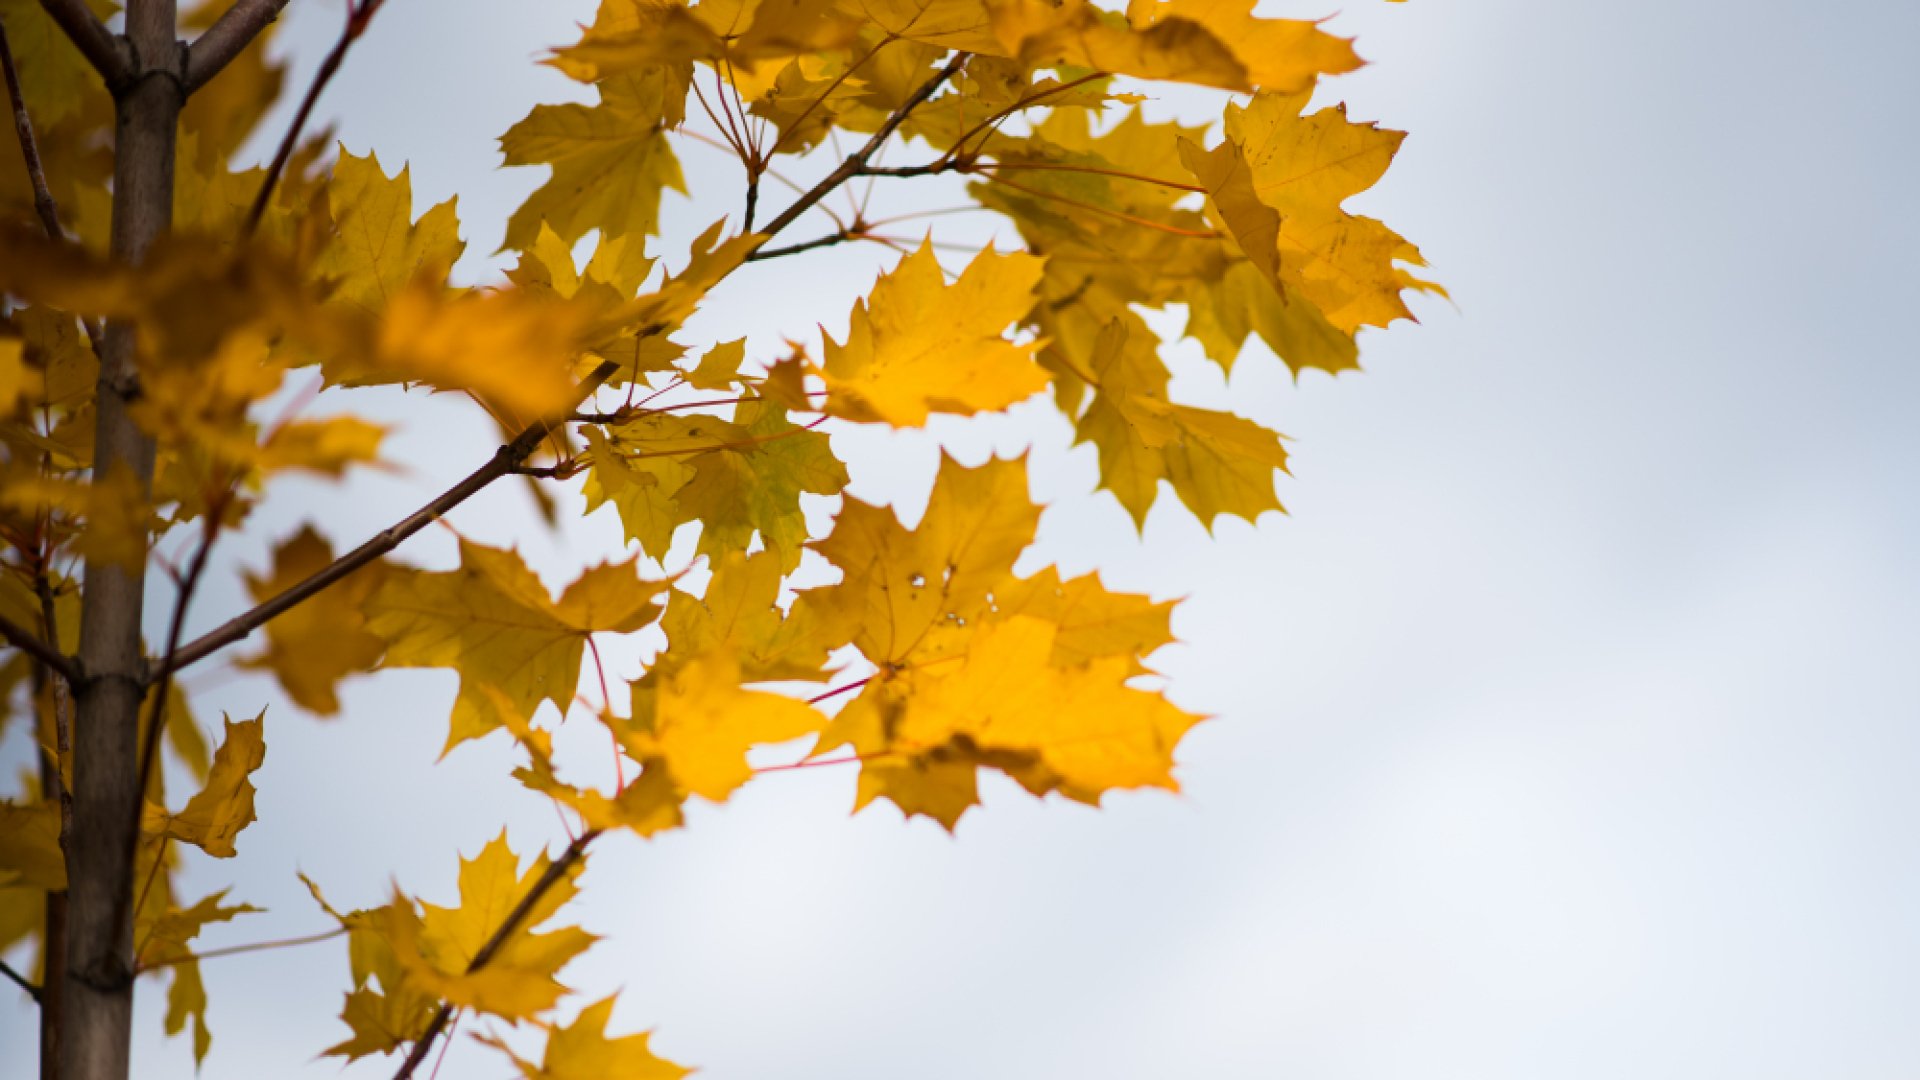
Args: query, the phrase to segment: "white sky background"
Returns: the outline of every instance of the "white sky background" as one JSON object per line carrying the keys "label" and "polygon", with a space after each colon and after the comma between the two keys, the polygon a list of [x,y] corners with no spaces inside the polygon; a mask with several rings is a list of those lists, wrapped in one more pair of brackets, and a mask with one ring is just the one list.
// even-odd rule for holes
{"label": "white sky background", "polygon": [[[1185,743],[1182,795],[1120,795],[1099,813],[994,785],[954,838],[883,806],[849,819],[853,774],[829,768],[765,778],[667,838],[598,844],[576,914],[607,939],[568,972],[590,998],[624,986],[617,1027],[657,1029],[655,1048],[714,1077],[1159,1078],[1913,1077],[1920,1063],[1920,861],[1916,857],[1920,595],[1913,256],[1920,234],[1913,198],[1920,8],[1897,0],[1820,3],[1356,3],[1333,23],[1375,64],[1321,92],[1412,136],[1385,182],[1359,204],[1419,242],[1459,302],[1363,340],[1366,375],[1291,381],[1250,348],[1227,391],[1188,345],[1174,351],[1187,400],[1236,407],[1295,438],[1287,517],[1223,523],[1211,541],[1177,506],[1162,505],[1139,538],[1046,407],[934,430],[970,462],[1033,445],[1035,495],[1051,504],[1029,565],[1102,570],[1112,587],[1187,598],[1161,663],[1180,705],[1218,715]],[[389,881],[449,901],[455,863],[507,824],[523,851],[560,835],[550,808],[510,780],[505,740],[465,747],[436,767],[455,676],[413,671],[348,684],[343,719],[314,721],[257,678],[221,682],[200,698],[203,722],[270,706],[258,814],[232,864],[200,859],[190,883],[273,909],[208,936],[210,946],[325,929],[292,874],[303,867],[343,906],[381,902]],[[533,105],[579,92],[531,59],[591,16],[592,4],[393,0],[321,105],[352,149],[412,163],[417,210],[456,193],[471,252],[484,256],[542,170],[498,171],[494,138]],[[215,1041],[206,1077],[334,1076],[346,952],[339,942],[207,963]],[[236,569],[265,563],[263,538],[313,519],[343,547],[396,519],[483,459],[492,433],[451,399],[393,412],[409,474],[366,480],[349,499],[321,485],[288,486],[223,553],[228,572],[195,606],[202,627],[242,606]],[[837,331],[887,253],[863,247],[774,262],[731,281],[683,338],[696,346],[751,330],[757,357],[820,322]],[[553,584],[619,550],[610,510],[546,539],[520,489],[500,487],[452,515],[466,535],[520,545]],[[836,433],[862,497],[919,508],[933,472],[933,441]],[[700,205],[669,201],[669,253],[738,200],[724,157],[692,146],[682,154]],[[160,992],[143,984],[135,1054],[142,1077],[190,1077],[188,1042],[160,1038]],[[338,4],[295,0],[286,28],[300,86],[336,28]],[[441,1075],[493,1077],[511,1070],[462,1035]],[[20,1002],[0,1010],[5,1061],[30,1052],[32,1013]],[[432,529],[400,553],[423,565],[451,565],[452,536]],[[392,1061],[344,1071],[386,1077]]]}

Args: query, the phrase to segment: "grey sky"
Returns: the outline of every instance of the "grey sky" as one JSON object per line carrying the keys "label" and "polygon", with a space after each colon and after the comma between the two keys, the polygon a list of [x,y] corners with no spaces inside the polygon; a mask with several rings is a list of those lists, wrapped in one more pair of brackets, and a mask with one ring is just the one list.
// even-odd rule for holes
{"label": "grey sky", "polygon": [[[954,838],[881,807],[849,819],[852,775],[823,769],[761,781],[656,843],[618,842],[597,855],[578,911],[605,941],[569,972],[589,996],[626,988],[616,1020],[711,1077],[1468,1079],[1920,1076],[1920,784],[1920,596],[1915,268],[1919,6],[1906,2],[1541,4],[1510,0],[1355,4],[1334,22],[1374,64],[1322,92],[1413,136],[1367,208],[1421,244],[1459,304],[1423,303],[1423,322],[1363,338],[1366,375],[1292,381],[1249,356],[1231,384],[1188,362],[1178,392],[1253,415],[1294,437],[1288,515],[1205,534],[1185,516],[1157,511],[1139,537],[1045,408],[933,431],[970,460],[1033,445],[1036,495],[1050,503],[1034,562],[1101,570],[1113,587],[1187,598],[1162,661],[1176,702],[1217,716],[1186,743],[1182,795],[1117,796],[1099,813],[995,786]],[[494,740],[435,766],[453,677],[403,672],[350,685],[344,719],[321,724],[248,679],[206,693],[203,719],[271,704],[259,814],[235,864],[203,867],[192,880],[273,909],[218,939],[245,942],[321,928],[292,873],[303,867],[345,905],[378,903],[391,880],[445,900],[456,861],[508,824],[522,846],[558,835],[551,811],[505,778],[514,754]],[[591,4],[392,0],[324,103],[350,148],[412,163],[417,209],[458,192],[466,237],[483,256],[539,170],[498,171],[493,137],[533,106],[577,91],[530,60],[591,15]],[[215,1042],[205,1077],[341,1076],[317,1051],[339,1038],[345,950],[325,945],[207,964]],[[314,514],[338,543],[373,532],[482,456],[490,432],[452,401],[396,413],[415,473],[372,480],[347,504],[321,486],[291,489],[262,512],[283,533]],[[688,341],[839,327],[885,253],[847,250],[769,265],[703,314]],[[502,489],[453,515],[463,533],[522,546],[553,579],[617,551],[618,527],[603,513],[540,541],[523,494]],[[836,436],[862,497],[919,506],[933,469],[928,437]],[[670,253],[737,199],[722,159],[684,152],[698,207],[670,203]],[[187,1043],[160,1039],[159,994],[145,994],[136,1037],[142,1077],[191,1076]],[[306,72],[339,14],[322,0],[296,0],[287,30]],[[499,1060],[461,1038],[443,1076],[505,1076]],[[30,1013],[0,1009],[0,1046],[28,1045]],[[445,566],[452,537],[435,532],[402,554]],[[241,602],[230,580],[197,605],[204,624]],[[262,564],[262,544],[238,542],[228,566]]]}

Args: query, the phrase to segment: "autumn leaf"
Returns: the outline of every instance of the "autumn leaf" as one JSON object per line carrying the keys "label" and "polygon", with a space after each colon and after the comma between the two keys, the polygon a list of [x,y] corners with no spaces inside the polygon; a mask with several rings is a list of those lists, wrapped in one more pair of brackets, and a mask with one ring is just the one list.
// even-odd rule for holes
{"label": "autumn leaf", "polygon": [[207,925],[229,921],[240,914],[256,913],[262,910],[249,904],[223,905],[227,890],[220,890],[183,909],[170,907],[159,917],[136,926],[136,939],[141,943],[135,965],[142,970],[163,967],[171,976],[163,1025],[167,1035],[179,1035],[191,1023],[194,1059],[197,1068],[206,1058],[212,1038],[206,1019],[208,1000],[198,961],[189,959],[193,954],[191,943]]}
{"label": "autumn leaf", "polygon": [[196,846],[214,857],[230,858],[237,854],[233,843],[239,832],[255,820],[254,803],[255,789],[249,777],[264,762],[264,712],[253,720],[236,722],[225,718],[225,736],[215,752],[206,783],[179,813],[165,816],[164,835]]}
{"label": "autumn leaf", "polygon": [[1041,273],[1041,261],[1024,253],[1001,255],[990,249],[977,256],[955,284],[949,285],[928,242],[879,280],[869,298],[854,306],[846,343],[827,340],[825,363],[828,415],[918,428],[933,411],[965,415],[1004,408],[1033,395],[1045,386],[1046,374],[1030,360],[1036,345],[1010,343],[1002,335],[1031,305],[1031,292]]}
{"label": "autumn leaf", "polygon": [[718,803],[753,776],[745,755],[751,746],[788,741],[821,730],[827,718],[800,700],[769,692],[744,689],[739,661],[724,649],[656,665],[649,678],[632,684],[632,720],[614,726],[624,747],[637,761],[664,766],[678,787]]}
{"label": "autumn leaf", "polygon": [[1028,500],[1025,460],[992,460],[971,469],[943,456],[928,506],[915,528],[906,529],[892,511],[847,498],[830,535],[812,546],[843,573],[841,583],[801,592],[799,604],[826,624],[846,628],[847,638],[875,665],[898,666],[942,656],[967,635],[968,625],[982,614],[995,587],[1010,578],[1014,562],[1035,536],[1040,510]]}
{"label": "autumn leaf", "polygon": [[640,580],[631,561],[594,567],[577,579],[556,602],[515,552],[461,541],[461,569],[444,573],[390,568],[386,580],[367,602],[367,631],[387,642],[384,667],[452,667],[462,675],[446,749],[500,727],[503,721],[483,688],[493,686],[519,711],[529,714],[544,700],[567,709],[578,686],[580,665],[587,638],[595,632],[629,633],[650,624],[661,612],[654,600],[666,584]]}
{"label": "autumn leaf", "polygon": [[[665,134],[674,79],[656,70],[597,82],[599,104],[540,105],[500,139],[507,166],[551,165],[552,175],[509,219],[503,249],[531,246],[543,221],[564,241],[572,242],[594,228],[611,237],[654,233],[662,190],[686,191],[679,165]],[[685,84],[681,81],[677,92],[684,96]]]}
{"label": "autumn leaf", "polygon": [[313,270],[333,282],[333,300],[377,312],[394,295],[425,274],[441,283],[462,252],[455,199],[433,206],[415,222],[412,218],[412,191],[409,170],[405,167],[389,179],[373,153],[360,158],[342,148],[327,189],[335,231]]}
{"label": "autumn leaf", "polygon": [[587,1006],[569,1025],[549,1027],[544,1052],[538,1066],[514,1053],[508,1044],[498,1038],[482,1037],[481,1041],[505,1053],[527,1080],[673,1080],[686,1076],[692,1071],[651,1053],[648,1032],[609,1038],[605,1033],[616,1000],[611,996]]}
{"label": "autumn leaf", "polygon": [[553,1006],[566,991],[556,978],[559,970],[594,943],[595,937],[573,926],[538,932],[576,893],[581,864],[575,862],[556,883],[545,889],[476,971],[475,958],[507,927],[509,918],[551,865],[544,853],[532,860],[523,874],[503,832],[473,858],[460,860],[458,907],[420,904],[399,895],[384,911],[387,940],[407,978],[446,1002],[515,1021],[533,1018]]}
{"label": "autumn leaf", "polygon": [[[266,625],[267,648],[260,655],[241,661],[245,667],[270,670],[296,705],[327,717],[339,710],[335,687],[342,677],[372,669],[386,647],[384,640],[366,629],[364,606],[386,578],[386,564],[376,561],[275,618]],[[256,603],[268,601],[334,562],[331,545],[310,526],[305,526],[275,549],[272,575],[246,575],[249,591]]]}

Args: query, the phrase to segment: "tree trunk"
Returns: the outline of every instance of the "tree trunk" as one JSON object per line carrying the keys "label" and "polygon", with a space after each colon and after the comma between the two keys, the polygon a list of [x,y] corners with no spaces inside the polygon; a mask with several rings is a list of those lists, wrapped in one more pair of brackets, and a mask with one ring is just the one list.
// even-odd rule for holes
{"label": "tree trunk", "polygon": [[[75,695],[73,831],[66,853],[69,884],[61,1047],[63,1080],[126,1080],[129,1070],[132,981],[133,865],[138,836],[139,715],[146,673],[141,634],[145,567],[120,567],[90,556],[84,570],[80,649],[83,677]],[[132,77],[115,88],[116,126],[111,248],[116,259],[136,264],[170,227],[177,123],[183,100],[183,51],[177,40],[175,0],[131,0],[125,25],[134,60]],[[126,469],[144,496],[152,489],[154,443],[134,425],[127,411],[138,395],[134,326],[115,322],[106,328],[98,389],[94,473],[97,480]]]}

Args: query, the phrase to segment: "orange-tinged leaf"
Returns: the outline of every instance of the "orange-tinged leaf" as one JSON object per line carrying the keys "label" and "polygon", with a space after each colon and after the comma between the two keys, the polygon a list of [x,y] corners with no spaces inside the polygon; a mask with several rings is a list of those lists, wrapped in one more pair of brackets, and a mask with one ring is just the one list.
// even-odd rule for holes
{"label": "orange-tinged leaf", "polygon": [[433,572],[392,568],[367,605],[367,631],[387,641],[385,665],[399,667],[450,667],[460,672],[461,685],[452,716],[448,748],[497,728],[504,722],[483,688],[493,686],[519,711],[529,715],[545,700],[566,709],[575,695],[586,638],[594,632],[628,633],[650,624],[661,612],[655,600],[666,584],[640,580],[631,561],[589,568],[556,602],[515,552],[462,541],[460,570]]}
{"label": "orange-tinged leaf", "polygon": [[884,422],[897,426],[923,426],[931,412],[968,414],[1005,408],[1044,389],[1047,375],[1031,360],[1036,344],[1008,342],[1004,332],[1031,307],[1033,289],[1042,274],[1042,260],[1024,253],[1000,254],[989,249],[977,256],[955,284],[948,286],[929,241],[878,281],[869,299],[855,304],[846,343],[826,342],[827,413],[855,420]]}
{"label": "orange-tinged leaf", "polygon": [[743,689],[739,662],[723,649],[672,663],[668,667],[655,666],[656,677],[633,684],[632,720],[616,728],[627,751],[639,761],[662,764],[680,788],[713,801],[723,801],[753,775],[745,754],[753,746],[787,741],[821,730],[828,718],[803,702],[780,694]]}
{"label": "orange-tinged leaf", "polygon": [[778,556],[766,551],[744,554],[736,550],[714,557],[711,577],[701,597],[676,589],[672,591],[662,623],[668,639],[670,656],[693,656],[720,649],[737,656],[744,681],[824,680],[828,655],[837,644],[809,607],[801,607],[786,615],[777,605],[785,573]]}

